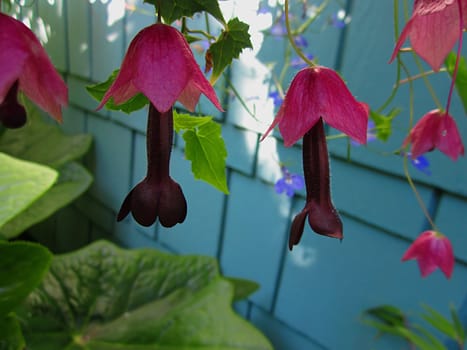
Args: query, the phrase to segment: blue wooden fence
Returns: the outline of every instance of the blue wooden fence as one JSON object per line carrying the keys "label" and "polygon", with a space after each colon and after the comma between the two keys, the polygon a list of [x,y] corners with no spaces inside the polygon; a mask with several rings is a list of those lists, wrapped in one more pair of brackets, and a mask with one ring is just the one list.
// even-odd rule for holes
{"label": "blue wooden fence", "polygon": [[[65,111],[63,129],[70,133],[85,132],[94,135],[94,149],[84,161],[95,175],[95,181],[90,191],[73,205],[34,228],[34,234],[60,252],[77,248],[92,240],[103,238],[115,240],[128,247],[149,246],[180,254],[194,253],[217,256],[224,274],[252,279],[261,284],[261,289],[247,300],[236,305],[237,310],[264,331],[278,350],[405,349],[404,344],[388,339],[375,339],[375,331],[362,323],[361,314],[364,309],[382,304],[393,304],[415,314],[425,302],[446,315],[450,303],[460,306],[467,290],[467,160],[463,157],[456,164],[437,152],[429,155],[432,176],[411,169],[422,198],[426,201],[438,225],[454,244],[457,264],[452,278],[448,280],[438,271],[425,279],[421,279],[415,262],[401,263],[400,258],[410,243],[428,225],[403,175],[402,157],[381,155],[400,146],[408,118],[408,86],[402,87],[395,101],[403,110],[395,128],[395,135],[387,145],[377,142],[365,147],[352,147],[351,162],[347,158],[347,143],[343,140],[330,142],[333,196],[344,222],[345,238],[343,242],[316,235],[307,228],[300,244],[290,253],[286,246],[291,219],[304,205],[303,195],[291,199],[275,193],[273,184],[280,176],[279,160],[285,162],[293,172],[301,172],[301,147],[284,148],[277,134],[259,143],[259,138],[273,118],[273,104],[268,95],[273,78],[267,64],[283,57],[286,49],[285,41],[260,34],[268,18],[257,16],[258,1],[223,1],[227,16],[236,15],[251,23],[255,49],[247,52],[232,66],[229,77],[218,83],[217,87],[226,108],[226,113],[215,112],[204,99],[201,104],[203,113],[213,113],[222,126],[229,154],[227,171],[230,195],[224,195],[204,183],[193,179],[188,161],[184,160],[182,139],[177,139],[172,158],[172,175],[183,187],[189,206],[188,216],[184,224],[168,229],[155,225],[144,229],[129,218],[118,224],[115,220],[116,213],[128,191],[144,177],[146,110],[131,115],[95,109],[98,104],[86,93],[85,86],[105,80],[111,71],[119,67],[126,48],[137,31],[154,21],[150,7],[137,0],[136,5],[149,13],[123,11],[124,0],[40,1],[23,10],[22,16],[47,36],[46,48],[69,85],[70,107]],[[318,35],[310,34],[308,50],[318,57],[321,64],[339,69],[357,98],[375,107],[381,104],[390,92],[395,80],[395,65],[387,63],[394,44],[392,29],[392,1],[349,0],[341,2],[353,20],[343,29],[331,28]],[[416,81],[415,116],[420,116],[434,107],[422,83]],[[467,123],[457,98],[451,111],[457,118],[463,137],[467,141]],[[447,75],[440,74],[434,85],[442,100],[446,98],[449,81]],[[229,83],[236,88],[258,120],[254,119],[229,91]],[[322,23],[340,8],[335,1],[327,10]]]}

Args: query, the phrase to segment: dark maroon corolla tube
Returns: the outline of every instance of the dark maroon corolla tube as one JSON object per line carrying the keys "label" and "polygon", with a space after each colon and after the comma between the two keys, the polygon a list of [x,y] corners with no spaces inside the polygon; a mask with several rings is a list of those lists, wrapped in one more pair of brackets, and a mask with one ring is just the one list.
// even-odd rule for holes
{"label": "dark maroon corolla tube", "polygon": [[330,178],[329,159],[323,122],[321,117],[318,122],[303,136],[303,165],[306,190],[306,203],[304,209],[293,219],[289,240],[289,249],[292,250],[293,246],[298,244],[302,236],[306,217],[308,216],[308,221],[313,231],[319,234],[335,238],[343,239],[343,234],[342,223],[337,211],[332,202],[330,187]]}
{"label": "dark maroon corolla tube", "polygon": [[150,103],[148,116],[147,135],[147,176],[127,195],[117,216],[119,222],[131,212],[136,221],[143,226],[151,226],[158,217],[161,225],[165,227],[171,227],[178,223],[182,223],[185,220],[187,212],[187,204],[180,185],[170,177],[170,158],[173,140],[173,116],[172,109],[164,113],[161,113]]}
{"label": "dark maroon corolla tube", "polygon": [[0,121],[4,127],[14,129],[19,128],[25,125],[27,118],[26,112],[23,106],[18,102],[17,97],[19,84],[18,79],[10,88],[4,100],[0,105]]}

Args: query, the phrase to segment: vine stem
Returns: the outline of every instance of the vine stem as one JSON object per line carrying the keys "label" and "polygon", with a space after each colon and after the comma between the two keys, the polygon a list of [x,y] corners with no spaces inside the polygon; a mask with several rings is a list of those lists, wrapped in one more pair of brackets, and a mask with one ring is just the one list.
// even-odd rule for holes
{"label": "vine stem", "polygon": [[284,3],[285,11],[285,21],[287,33],[288,38],[290,43],[299,57],[303,59],[310,67],[314,67],[315,63],[308,58],[297,46],[295,43],[291,29],[290,25],[289,16],[289,0],[285,0],[285,5]]}
{"label": "vine stem", "polygon": [[457,2],[459,13],[459,41],[456,59],[454,70],[452,75],[452,79],[448,96],[446,107],[446,114],[449,114],[449,111],[455,83],[457,76],[461,54],[463,43],[463,21],[464,21],[463,17],[461,0],[457,0]]}

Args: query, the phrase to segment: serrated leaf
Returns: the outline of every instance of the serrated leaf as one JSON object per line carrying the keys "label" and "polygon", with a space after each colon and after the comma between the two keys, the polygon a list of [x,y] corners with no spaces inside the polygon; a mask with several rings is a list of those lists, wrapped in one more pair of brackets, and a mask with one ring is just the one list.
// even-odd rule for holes
{"label": "serrated leaf", "polygon": [[39,284],[47,271],[52,257],[51,253],[43,246],[34,243],[17,241],[12,243],[6,242],[0,242],[0,316],[6,315],[17,308],[34,288]]}
{"label": "serrated leaf", "polygon": [[[459,63],[456,81],[455,86],[460,98],[463,105],[464,110],[467,114],[467,64],[465,58],[461,56]],[[448,72],[451,77],[452,77],[455,68],[456,60],[457,55],[453,52],[450,52],[447,57],[445,61],[445,65]]]}
{"label": "serrated leaf", "polygon": [[213,68],[211,79],[211,83],[214,83],[222,73],[227,66],[231,64],[232,60],[239,57],[240,53],[246,48],[252,48],[252,46],[249,33],[248,34],[249,25],[241,21],[237,18],[232,18],[227,24],[226,29],[223,30],[216,42],[211,45],[207,53],[212,61]]}
{"label": "serrated leaf", "polygon": [[185,141],[185,154],[187,159],[191,161],[191,167],[195,178],[205,181],[221,191],[228,194],[226,174],[226,161],[227,153],[224,141],[221,135],[221,126],[212,120],[192,130],[188,130],[183,133],[183,138]]}
{"label": "serrated leaf", "polygon": [[19,129],[8,129],[0,136],[0,151],[19,158],[57,168],[68,162],[82,157],[89,149],[92,143],[92,136],[87,134],[69,135],[64,134],[57,125],[45,122],[37,108],[28,106],[28,121],[26,125]]}
{"label": "serrated leaf", "polygon": [[199,127],[211,121],[213,117],[209,116],[195,116],[188,114],[183,114],[177,113],[174,109],[173,113],[174,123],[174,128],[177,133],[181,131],[188,130],[194,130]]}
{"label": "serrated leaf", "polygon": [[[166,23],[171,23],[183,17],[192,17],[195,13],[205,11],[209,13],[223,24],[225,24],[225,21],[217,0],[172,0],[170,1],[162,1],[160,10],[162,17]],[[160,1],[156,0],[144,0],[145,3],[149,3],[157,6]]]}
{"label": "serrated leaf", "polygon": [[18,314],[22,321],[25,339],[31,349],[58,350],[67,349],[106,350],[117,349],[121,350],[194,349],[213,349],[222,350],[245,349],[270,350],[272,346],[259,331],[232,311],[231,306],[233,293],[231,284],[219,275],[217,260],[203,256],[179,256],[166,254],[152,249],[124,250],[108,242],[100,241],[72,253],[54,257],[49,273],[38,288],[31,294]]}
{"label": "serrated leaf", "polygon": [[0,227],[24,210],[47,191],[57,179],[58,174],[55,170],[45,166],[30,162],[17,159],[0,152],[0,223]]}
{"label": "serrated leaf", "polygon": [[88,189],[92,181],[92,177],[84,167],[75,162],[70,162],[58,169],[60,174],[56,183],[43,195],[25,210],[4,225],[0,229],[0,234],[6,237],[11,238],[15,237],[31,226],[45,219],[77,198]]}
{"label": "serrated leaf", "polygon": [[[111,97],[105,105],[106,108],[110,110],[121,111],[125,113],[129,114],[142,108],[149,103],[148,99],[143,94],[139,93],[122,104],[116,105]],[[107,80],[104,82],[93,85],[87,86],[86,89],[91,96],[100,102],[103,98],[106,92],[110,87],[115,80],[119,72],[118,68],[117,70],[113,71]]]}
{"label": "serrated leaf", "polygon": [[399,109],[395,108],[390,111],[388,115],[380,114],[370,110],[370,118],[374,121],[375,125],[376,136],[378,140],[384,141],[388,140],[392,133],[392,122],[395,117],[400,113]]}
{"label": "serrated leaf", "polygon": [[0,350],[21,350],[25,349],[25,342],[18,322],[14,314],[10,313],[8,316],[4,315],[0,315]]}

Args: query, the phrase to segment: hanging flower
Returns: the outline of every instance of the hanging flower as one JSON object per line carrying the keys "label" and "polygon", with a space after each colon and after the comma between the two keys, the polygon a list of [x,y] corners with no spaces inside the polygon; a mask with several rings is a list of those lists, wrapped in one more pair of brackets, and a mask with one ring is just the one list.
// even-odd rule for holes
{"label": "hanging flower", "polygon": [[450,278],[454,267],[454,256],[452,246],[448,238],[440,233],[430,230],[422,233],[411,245],[404,254],[402,258],[402,261],[413,259],[417,259],[419,267],[422,277],[425,277],[433,272],[438,267],[445,274],[447,278]]}
{"label": "hanging flower", "polygon": [[293,219],[289,240],[289,249],[299,243],[304,229],[305,221],[308,216],[309,225],[316,233],[331,237],[342,239],[343,235],[342,223],[331,199],[330,186],[329,161],[323,120],[346,134],[361,144],[365,144],[367,137],[367,127],[369,110],[367,105],[356,101],[338,74],[329,68],[318,66],[313,66],[302,70],[295,76],[274,121],[262,138],[263,140],[273,128],[278,124],[285,146],[291,146],[299,139],[303,137],[303,164],[306,192],[306,203],[304,209]]}
{"label": "hanging flower", "polygon": [[117,216],[118,221],[122,220],[131,212],[136,221],[143,226],[150,226],[158,219],[162,226],[171,227],[184,221],[187,214],[187,203],[180,185],[171,178],[169,173],[171,148],[173,141],[173,105],[178,99],[188,110],[193,111],[202,92],[218,109],[222,110],[214,90],[201,71],[185,38],[178,30],[168,25],[158,23],[141,30],[131,42],[118,75],[104,96],[98,108],[102,107],[112,97],[115,104],[121,104],[141,92],[150,100],[149,107],[147,133],[147,156],[148,162],[147,175],[126,197]]}
{"label": "hanging flower", "polygon": [[412,144],[411,151],[412,158],[414,159],[427,152],[437,148],[455,161],[459,155],[464,155],[464,148],[461,137],[457,128],[455,121],[450,115],[439,110],[432,110],[422,117],[412,129],[408,137],[404,140],[403,147],[410,143]]}
{"label": "hanging flower", "polygon": [[203,75],[184,36],[176,29],[168,25],[157,23],[140,31],[132,41],[128,49],[119,73],[99,104],[98,109],[103,107],[112,96],[115,104],[121,104],[140,92],[144,94],[159,112],[163,113],[171,109],[177,100],[185,106],[189,111],[193,111],[202,92],[219,110],[223,110],[213,88]]}
{"label": "hanging flower", "polygon": [[[18,104],[17,97],[18,90],[22,92],[32,101],[58,121],[62,120],[61,106],[67,106],[67,88],[63,80],[55,69],[40,42],[30,29],[21,22],[0,12],[0,120],[7,128],[10,122],[18,127],[26,122],[24,108]],[[13,110],[16,116],[23,115],[18,118],[5,115]],[[5,122],[5,118],[11,119]]]}
{"label": "hanging flower", "polygon": [[[463,27],[467,30],[467,3],[465,0],[415,0],[412,16],[405,26],[397,42],[390,60],[392,62],[408,37],[410,39],[411,45],[416,53],[422,58],[431,66],[433,70],[438,71],[447,55],[452,49],[462,32],[459,32],[460,24],[460,18],[463,17]],[[460,1],[462,9],[462,14],[459,13],[458,1]]]}
{"label": "hanging flower", "polygon": [[285,146],[291,146],[308,132],[320,118],[333,127],[346,134],[361,144],[366,143],[368,116],[368,107],[364,104],[356,101],[338,74],[331,69],[321,66],[314,66],[299,71],[292,81],[283,103],[272,124],[261,139],[264,139],[275,126],[279,124],[279,129],[283,137]]}

